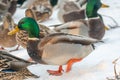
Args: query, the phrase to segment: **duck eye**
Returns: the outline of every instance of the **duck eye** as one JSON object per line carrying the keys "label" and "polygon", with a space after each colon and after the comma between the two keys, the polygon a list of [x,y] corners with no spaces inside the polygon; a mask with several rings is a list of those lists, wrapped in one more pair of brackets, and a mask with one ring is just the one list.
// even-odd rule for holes
{"label": "duck eye", "polygon": [[24,24],[24,22],[19,23],[22,24]]}

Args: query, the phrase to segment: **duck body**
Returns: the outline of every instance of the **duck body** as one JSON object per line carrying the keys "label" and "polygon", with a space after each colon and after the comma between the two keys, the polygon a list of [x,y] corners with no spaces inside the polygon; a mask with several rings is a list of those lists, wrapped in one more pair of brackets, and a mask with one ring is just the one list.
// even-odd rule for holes
{"label": "duck body", "polygon": [[78,35],[82,35],[86,36],[100,40],[102,39],[105,33],[105,25],[104,24],[99,17],[95,17],[97,18],[91,18],[88,20],[78,20],[72,21],[65,23],[62,25],[58,26],[54,28],[55,31],[60,32],[71,34]]}
{"label": "duck body", "polygon": [[32,59],[40,63],[48,64],[57,65],[61,65],[66,64],[69,60],[73,58],[82,59],[92,52],[93,50],[92,46],[90,45],[92,42],[96,42],[96,40],[90,38],[90,40],[88,37],[88,39],[84,37],[80,36],[76,36],[68,34],[62,33],[56,33],[49,35],[40,40],[39,39],[33,40],[35,39],[31,40],[33,39],[30,40],[29,38],[27,50],[29,55],[30,55]]}
{"label": "duck body", "polygon": [[8,35],[7,35],[9,31],[10,30],[4,29],[6,30],[0,30],[0,46],[10,48],[10,47],[14,47],[16,44],[17,46],[17,44],[16,40],[15,35],[10,36]]}

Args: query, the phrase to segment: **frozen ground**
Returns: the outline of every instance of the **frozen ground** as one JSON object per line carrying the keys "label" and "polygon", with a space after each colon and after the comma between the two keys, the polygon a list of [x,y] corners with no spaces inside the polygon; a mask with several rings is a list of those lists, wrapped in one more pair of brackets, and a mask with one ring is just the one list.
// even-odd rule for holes
{"label": "frozen ground", "polygon": [[[100,43],[96,44],[96,49],[88,56],[83,60],[80,62],[76,63],[72,66],[72,70],[68,73],[65,73],[61,76],[53,76],[49,75],[46,71],[48,69],[56,69],[59,67],[57,66],[47,65],[43,65],[39,64],[30,66],[27,68],[33,73],[40,76],[40,78],[38,79],[27,79],[30,80],[106,80],[106,77],[109,77],[114,76],[114,73],[112,61],[119,57],[120,55],[120,28],[115,28],[117,29],[112,29],[108,31],[106,31],[106,33],[103,39],[104,43]],[[118,0],[102,0],[102,1],[110,6],[109,8],[105,9],[101,9],[100,8],[99,13],[103,15],[107,15],[113,17],[117,22],[120,26],[120,1]],[[10,53],[17,56],[18,56],[25,59],[28,59],[29,57],[26,50],[22,48],[20,48],[20,50]],[[51,18],[52,19],[48,21],[43,23],[43,24],[48,25],[56,24],[61,23],[57,20],[56,15],[57,11],[56,11]],[[24,15],[24,9],[18,9],[15,15],[14,16],[15,21],[18,22]],[[110,25],[114,26],[115,24],[110,18],[103,16],[106,25]],[[65,69],[65,66],[64,67]]]}

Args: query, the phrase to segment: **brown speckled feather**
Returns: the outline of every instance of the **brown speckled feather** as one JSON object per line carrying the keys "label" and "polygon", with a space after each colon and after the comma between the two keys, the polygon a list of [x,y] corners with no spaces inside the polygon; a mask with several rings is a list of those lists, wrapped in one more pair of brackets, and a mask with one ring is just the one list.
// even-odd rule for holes
{"label": "brown speckled feather", "polygon": [[28,66],[28,65],[35,64],[30,62],[29,62],[25,60],[12,55],[9,53],[5,51],[0,51],[0,71],[8,69],[17,70],[17,71]]}
{"label": "brown speckled feather", "polygon": [[22,80],[30,78],[39,78],[39,76],[33,74],[26,68],[21,69],[20,71],[14,72],[1,72],[0,70],[0,80]]}

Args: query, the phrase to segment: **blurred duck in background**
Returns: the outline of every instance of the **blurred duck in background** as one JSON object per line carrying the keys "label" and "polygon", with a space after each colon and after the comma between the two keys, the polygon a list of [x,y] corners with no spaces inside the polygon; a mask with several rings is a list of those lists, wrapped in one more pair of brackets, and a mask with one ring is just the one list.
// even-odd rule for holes
{"label": "blurred duck in background", "polygon": [[64,0],[64,2],[62,2],[62,4],[60,6],[58,14],[58,19],[63,23],[76,20],[81,19],[85,19],[85,6],[87,2],[86,0],[78,0],[80,1],[72,0],[66,0],[68,1]]}
{"label": "blurred duck in background", "polygon": [[[0,0],[0,17],[3,17],[7,12],[11,13],[11,15],[14,15],[15,12],[17,7],[17,0]],[[2,19],[3,18],[1,18],[1,19]]]}
{"label": "blurred duck in background", "polygon": [[[9,37],[8,32],[12,30],[13,28],[14,30],[15,24],[10,13],[6,13],[5,16],[4,15],[2,22],[1,20],[0,29],[0,43],[1,49],[14,47],[15,46],[17,45],[16,39],[16,35],[15,34],[10,36]],[[18,49],[18,48],[19,47],[15,48]]]}
{"label": "blurred duck in background", "polygon": [[104,23],[102,19],[102,16],[96,12],[98,11],[100,7],[109,7],[108,5],[102,4],[100,0],[89,0],[87,1],[86,10],[86,15],[88,19],[89,20],[82,19],[69,22],[66,23],[60,26],[55,27],[55,31],[63,32],[71,34],[79,35],[83,35],[87,36],[100,40],[102,39],[105,33],[105,27]]}

